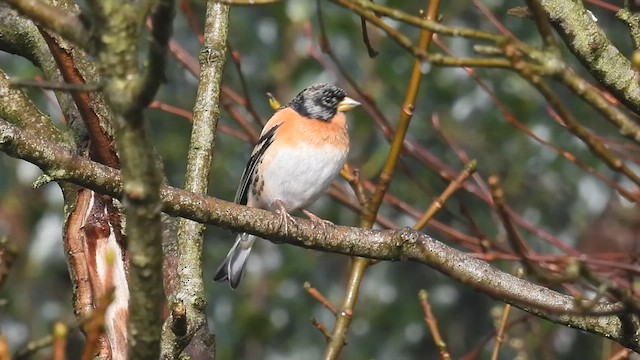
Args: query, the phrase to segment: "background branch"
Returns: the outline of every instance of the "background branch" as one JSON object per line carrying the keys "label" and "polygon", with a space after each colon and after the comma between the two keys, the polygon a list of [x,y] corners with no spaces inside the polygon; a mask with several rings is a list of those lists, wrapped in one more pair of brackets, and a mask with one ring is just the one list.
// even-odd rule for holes
{"label": "background branch", "polygon": [[632,69],[630,61],[609,41],[606,35],[587,12],[582,2],[578,2],[567,0],[541,0],[540,3],[556,30],[570,50],[592,75],[618,99],[636,114],[640,114],[640,86],[636,72]]}
{"label": "background branch", "polygon": [[[372,228],[386,193],[396,171],[396,167],[416,104],[416,100],[422,78],[421,61],[417,58],[414,63],[402,108],[389,152],[374,192],[367,202],[363,207],[360,224],[364,228]],[[346,334],[351,321],[363,278],[366,270],[370,264],[370,260],[363,258],[352,258],[352,265],[341,309],[336,315],[336,322],[331,339],[326,348],[324,358],[325,360],[336,359],[345,343]],[[432,38],[433,32],[423,29],[421,32],[417,51],[423,53],[427,52]],[[426,20],[431,21],[437,19],[440,0],[430,0],[425,15]],[[367,17],[369,21],[379,21],[371,12],[361,14],[363,18]]]}
{"label": "background branch", "polygon": [[[185,190],[200,194],[206,194],[208,190],[211,163],[213,159],[217,124],[220,117],[220,95],[222,83],[222,76],[225,63],[229,10],[228,6],[209,1],[207,7],[204,42],[200,57],[200,79],[194,112],[185,183]],[[197,331],[202,331],[198,344],[205,344],[208,358],[214,358],[213,338],[209,331],[205,308],[207,303],[204,290],[202,263],[204,224],[181,218],[178,223],[177,240],[178,253],[177,264],[178,286],[170,296],[171,308],[177,304],[184,306],[187,325],[187,333],[182,335],[167,331],[174,328],[171,324],[174,320],[172,315],[165,322],[162,345],[163,352],[162,357],[168,359],[176,359]]]}
{"label": "background branch", "polygon": [[6,0],[4,1],[29,18],[35,21],[42,26],[60,35],[84,49],[88,49],[90,44],[90,33],[77,16],[70,14],[59,8],[39,0]]}
{"label": "background branch", "polygon": [[[557,323],[567,325],[612,339],[636,351],[640,351],[640,342],[631,334],[625,332],[622,322],[616,314],[625,310],[622,304],[596,304],[588,310],[591,315],[580,315],[585,309],[572,298],[498,270],[487,263],[452,248],[426,235],[407,228],[383,231],[339,226],[329,227],[323,232],[318,232],[314,222],[298,218],[285,235],[281,229],[278,215],[264,210],[246,207],[163,185],[161,192],[164,211],[169,215],[184,217],[198,222],[221,226],[236,231],[247,231],[264,238],[281,241],[307,248],[381,260],[420,262],[437,270],[459,282],[496,299],[507,302],[525,311]],[[57,180],[68,181],[114,197],[123,196],[123,188],[118,171],[79,157],[58,146],[50,144],[0,119],[0,150],[11,156],[30,161]]]}

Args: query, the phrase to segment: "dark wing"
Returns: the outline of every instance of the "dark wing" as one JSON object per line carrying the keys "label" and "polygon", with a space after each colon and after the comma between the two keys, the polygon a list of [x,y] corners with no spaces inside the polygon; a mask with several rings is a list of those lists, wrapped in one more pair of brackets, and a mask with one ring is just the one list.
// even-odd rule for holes
{"label": "dark wing", "polygon": [[255,172],[261,159],[268,148],[274,141],[275,133],[281,124],[279,124],[274,126],[261,136],[254,148],[251,156],[242,175],[240,184],[235,197],[234,202],[243,205],[247,204],[250,185],[253,180]]}

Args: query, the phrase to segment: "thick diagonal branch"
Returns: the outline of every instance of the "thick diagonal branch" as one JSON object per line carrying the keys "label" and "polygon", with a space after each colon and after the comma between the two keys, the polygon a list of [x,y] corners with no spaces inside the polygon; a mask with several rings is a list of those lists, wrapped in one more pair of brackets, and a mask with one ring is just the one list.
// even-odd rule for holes
{"label": "thick diagonal branch", "polygon": [[593,76],[615,96],[630,109],[640,115],[640,86],[636,72],[632,69],[630,61],[611,43],[604,32],[587,11],[581,1],[561,0],[541,0],[540,3],[547,15],[569,49],[583,64]]}
{"label": "thick diagonal branch", "polygon": [[[382,231],[341,226],[327,227],[325,231],[319,232],[312,221],[300,219],[284,234],[281,228],[278,215],[264,210],[247,207],[163,185],[161,192],[163,209],[167,214],[240,231],[246,231],[265,238],[276,239],[298,246],[324,251],[391,261],[412,261],[422,263],[439,271],[459,282],[498,300],[507,302],[534,315],[612,339],[636,351],[640,351],[640,340],[633,334],[626,333],[619,315],[626,309],[620,304],[604,303],[591,307],[589,315],[583,315],[585,305],[577,303],[573,298],[505,273],[484,262],[452,248],[424,234],[408,229]],[[52,144],[0,119],[0,150],[13,157],[20,158],[33,163],[51,176],[62,181],[68,181],[114,197],[122,197],[123,189],[119,171],[80,157],[65,148]]]}

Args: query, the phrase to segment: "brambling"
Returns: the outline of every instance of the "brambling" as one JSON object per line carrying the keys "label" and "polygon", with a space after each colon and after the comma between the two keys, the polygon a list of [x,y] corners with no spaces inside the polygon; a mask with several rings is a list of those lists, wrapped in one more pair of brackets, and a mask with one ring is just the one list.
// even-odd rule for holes
{"label": "brambling", "polygon": [[[244,171],[234,201],[239,204],[275,211],[280,215],[281,223],[286,233],[288,222],[295,221],[288,213],[301,209],[314,221],[324,221],[304,209],[318,198],[330,185],[345,163],[349,149],[349,141],[345,113],[361,104],[346,96],[345,92],[336,86],[325,84],[314,84],[300,92],[291,102],[277,110],[265,125]],[[232,289],[237,287],[253,244],[258,237],[247,233],[242,233],[237,236],[235,243],[213,277],[215,281],[228,281]]]}

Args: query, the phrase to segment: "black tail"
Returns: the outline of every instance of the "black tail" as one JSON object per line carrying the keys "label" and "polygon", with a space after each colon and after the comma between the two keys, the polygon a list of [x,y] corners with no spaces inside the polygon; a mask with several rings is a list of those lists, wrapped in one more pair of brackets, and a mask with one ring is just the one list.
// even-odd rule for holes
{"label": "black tail", "polygon": [[219,266],[213,279],[215,281],[228,281],[232,289],[235,289],[238,285],[241,279],[244,268],[252,247],[257,237],[246,233],[237,235],[236,242],[230,250],[224,262]]}

